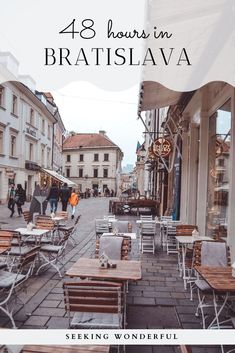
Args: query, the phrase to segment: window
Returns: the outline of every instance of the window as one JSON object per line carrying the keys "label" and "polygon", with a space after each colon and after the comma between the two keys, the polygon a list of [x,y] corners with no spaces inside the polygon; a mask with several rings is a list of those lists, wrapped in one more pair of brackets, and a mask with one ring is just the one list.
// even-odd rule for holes
{"label": "window", "polygon": [[33,161],[33,144],[31,143],[29,143],[29,160],[32,161]]}
{"label": "window", "polygon": [[66,177],[68,177],[69,179],[70,175],[70,168],[67,168],[66,171]]}
{"label": "window", "polygon": [[79,168],[79,178],[83,178],[83,169],[81,168]]}
{"label": "window", "polygon": [[230,188],[229,171],[231,167],[231,156],[230,152],[231,140],[231,124],[232,120],[231,107],[231,98],[209,118],[209,124],[208,165],[207,209],[207,235],[213,235],[217,230],[218,226],[223,225],[221,232],[225,237],[227,233],[226,225],[229,211],[229,194]]}
{"label": "window", "polygon": [[16,136],[12,135],[11,134],[10,141],[10,155],[12,156],[16,156]]}
{"label": "window", "polygon": [[51,153],[50,155],[50,149],[47,149],[47,167],[50,168],[51,166],[51,162],[50,157]]}
{"label": "window", "polygon": [[103,169],[103,178],[108,178],[108,169]]}
{"label": "window", "polygon": [[94,169],[93,172],[93,177],[96,178],[98,177],[98,169]]}
{"label": "window", "polygon": [[48,139],[51,139],[51,125],[48,124]]}
{"label": "window", "polygon": [[99,161],[99,154],[94,154],[94,161]]}
{"label": "window", "polygon": [[30,118],[29,122],[32,126],[33,125],[35,124],[34,117],[34,111],[31,107],[30,112]]}
{"label": "window", "polygon": [[4,136],[3,133],[4,135],[3,131],[0,130],[0,154],[3,154],[4,150],[4,146],[3,139]]}
{"label": "window", "polygon": [[44,135],[45,133],[45,121],[46,120],[42,119],[41,131]]}
{"label": "window", "polygon": [[84,161],[84,156],[85,155],[81,154],[79,156],[79,161],[82,162]]}
{"label": "window", "polygon": [[110,154],[106,153],[104,155],[104,161],[109,161],[109,155]]}
{"label": "window", "polygon": [[66,157],[66,161],[69,162],[71,162],[71,155],[67,155]]}
{"label": "window", "polygon": [[45,159],[45,150],[43,146],[41,149],[41,163],[42,167],[44,167]]}
{"label": "window", "polygon": [[15,115],[17,115],[17,100],[18,102],[17,96],[13,94],[12,99],[12,113]]}
{"label": "window", "polygon": [[4,107],[4,90],[5,90],[3,86],[0,86],[0,106],[3,107]]}

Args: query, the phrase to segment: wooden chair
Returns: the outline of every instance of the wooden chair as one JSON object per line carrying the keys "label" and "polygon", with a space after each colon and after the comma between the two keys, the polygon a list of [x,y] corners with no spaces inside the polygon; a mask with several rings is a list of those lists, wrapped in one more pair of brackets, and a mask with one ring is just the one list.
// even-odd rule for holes
{"label": "wooden chair", "polygon": [[56,270],[61,278],[62,278],[61,270],[59,266],[60,265],[62,265],[61,269],[62,268],[64,267],[64,260],[65,252],[68,241],[71,234],[71,230],[69,233],[69,231],[64,234],[62,239],[61,239],[57,245],[53,244],[49,244],[41,246],[39,254],[43,261],[42,265],[37,270],[36,274],[37,276],[41,269],[45,267],[50,266]]}
{"label": "wooden chair", "polygon": [[68,218],[68,212],[66,211],[57,211],[55,214],[56,217],[63,217],[67,222]]}
{"label": "wooden chair", "polygon": [[9,309],[8,304],[12,296],[12,295],[16,293],[16,289],[24,283],[33,273],[36,258],[40,247],[33,247],[27,255],[22,256],[15,272],[13,271],[10,272],[5,270],[0,270],[0,294],[2,294],[2,298],[0,298],[0,310],[8,316],[11,321],[13,328],[16,328],[15,322],[13,316],[13,309],[11,310]]}
{"label": "wooden chair", "polygon": [[24,212],[23,210],[23,215],[24,219],[27,224],[30,222],[32,222],[33,218],[32,215],[29,210],[25,210]]}
{"label": "wooden chair", "polygon": [[[123,241],[122,240],[121,256],[121,260],[128,260],[130,248],[130,245],[131,239],[127,237],[122,237]],[[101,255],[100,252],[100,240],[99,237],[96,241],[95,257],[97,258]]]}
{"label": "wooden chair", "polygon": [[11,242],[12,242],[13,235],[11,231],[4,230],[0,230],[0,253],[3,254],[10,250],[11,246]]}
{"label": "wooden chair", "polygon": [[[192,233],[195,229],[198,230],[198,228],[196,225],[180,224],[176,226],[176,236],[192,236]],[[193,250],[191,247],[187,247],[186,256],[186,260],[185,260],[187,269],[192,267],[193,252]],[[178,262],[180,271],[182,271],[182,250],[180,246],[178,248]]]}
{"label": "wooden chair", "polygon": [[[209,266],[221,266],[221,255],[225,262],[223,266],[230,266],[231,264],[230,253],[229,248],[225,242],[217,241],[198,241],[194,243],[194,248],[193,267],[200,266],[207,266],[208,262],[207,255],[202,256],[202,246],[210,246],[214,248],[215,246],[220,248],[220,251],[218,252],[214,252],[213,263],[214,264]],[[193,285],[191,285],[191,292],[195,286],[197,288],[198,300],[199,302],[196,311],[195,315],[199,317],[199,311],[202,318],[202,323],[204,330],[206,327],[206,316],[204,312],[204,307],[213,307],[211,300],[212,292],[211,288],[205,280],[201,279],[197,276],[193,282]],[[216,257],[219,252],[220,258]],[[192,298],[192,293],[191,296]]]}
{"label": "wooden chair", "polygon": [[[124,303],[124,297],[122,291],[123,287],[121,283],[104,281],[106,282],[98,281],[82,281],[80,282],[66,282],[63,284],[64,294],[65,308],[69,318],[69,328],[88,329],[119,329],[124,327],[123,313]],[[73,317],[71,317],[71,313],[75,313]]]}
{"label": "wooden chair", "polygon": [[75,220],[74,225],[67,226],[59,225],[59,231],[65,234],[69,232],[70,233],[69,240],[71,242],[72,246],[75,246],[77,244],[74,236],[76,235],[78,224],[81,217],[79,214]]}

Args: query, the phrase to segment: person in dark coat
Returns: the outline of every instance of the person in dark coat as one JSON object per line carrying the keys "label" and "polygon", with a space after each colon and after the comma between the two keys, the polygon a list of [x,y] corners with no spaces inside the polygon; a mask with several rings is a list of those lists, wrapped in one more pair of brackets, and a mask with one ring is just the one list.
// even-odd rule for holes
{"label": "person in dark coat", "polygon": [[8,196],[8,208],[11,212],[10,218],[11,217],[12,217],[15,211],[14,212],[15,204],[15,185],[13,184],[12,183],[10,189],[9,187]]}
{"label": "person in dark coat", "polygon": [[59,190],[58,186],[54,183],[53,183],[50,189],[47,199],[49,202],[50,203],[51,213],[55,213],[57,210],[58,201],[59,197]]}
{"label": "person in dark coat", "polygon": [[67,209],[68,201],[71,195],[71,190],[69,188],[67,183],[64,183],[63,187],[60,189],[60,193],[59,193],[62,204],[62,211],[67,211]]}
{"label": "person in dark coat", "polygon": [[23,206],[26,200],[26,193],[24,189],[23,189],[21,184],[17,184],[17,187],[15,193],[15,200],[17,207],[19,218],[22,214],[22,204]]}

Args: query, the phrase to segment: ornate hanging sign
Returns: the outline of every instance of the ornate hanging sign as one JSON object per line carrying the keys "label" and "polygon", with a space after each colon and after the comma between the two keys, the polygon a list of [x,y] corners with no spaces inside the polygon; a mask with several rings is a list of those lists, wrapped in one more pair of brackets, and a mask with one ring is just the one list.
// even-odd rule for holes
{"label": "ornate hanging sign", "polygon": [[173,148],[172,144],[170,140],[165,138],[157,138],[153,143],[152,148],[152,152],[158,157],[167,158],[172,152]]}

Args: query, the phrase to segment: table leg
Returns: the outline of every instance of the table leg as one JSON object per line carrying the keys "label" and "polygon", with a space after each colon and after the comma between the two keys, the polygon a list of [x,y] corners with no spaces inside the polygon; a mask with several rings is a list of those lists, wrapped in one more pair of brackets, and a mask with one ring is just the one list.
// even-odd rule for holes
{"label": "table leg", "polygon": [[183,244],[181,250],[182,248],[182,271],[183,275],[184,287],[185,291],[187,289],[187,285],[186,270],[185,261],[186,257],[187,245]]}

